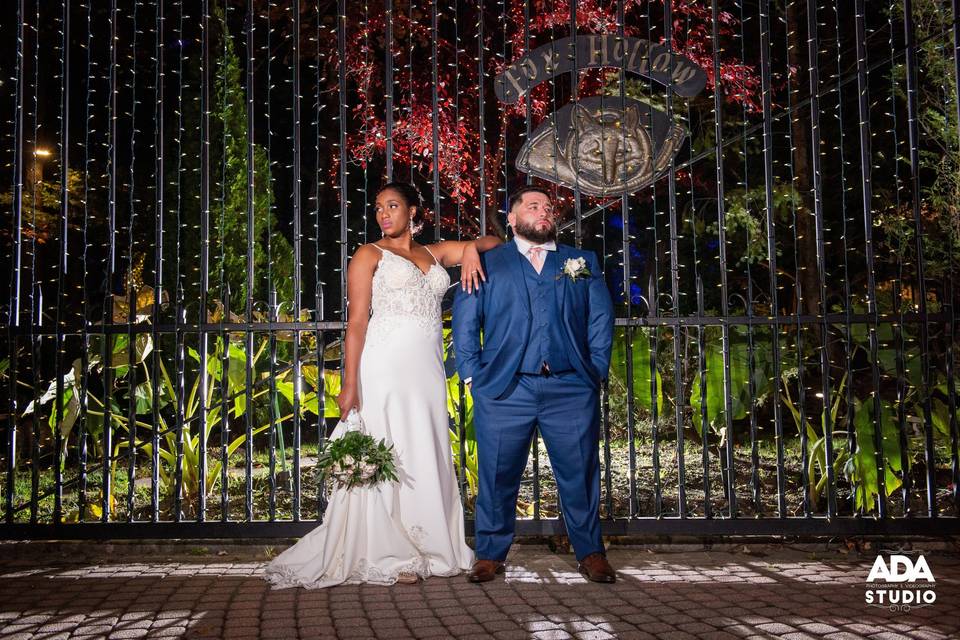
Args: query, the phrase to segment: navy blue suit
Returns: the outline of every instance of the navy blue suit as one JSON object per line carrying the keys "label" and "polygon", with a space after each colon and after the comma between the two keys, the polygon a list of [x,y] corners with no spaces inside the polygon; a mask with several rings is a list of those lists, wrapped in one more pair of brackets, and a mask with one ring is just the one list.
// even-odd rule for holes
{"label": "navy blue suit", "polygon": [[[481,255],[487,282],[471,295],[458,290],[454,303],[453,330],[458,372],[462,379],[471,378],[479,459],[479,492],[476,508],[476,552],[479,559],[504,560],[513,540],[516,501],[533,434],[538,426],[546,445],[557,482],[567,530],[579,561],[591,553],[603,551],[599,523],[599,388],[608,374],[613,330],[613,306],[595,254],[562,244],[549,254],[539,275],[511,241]],[[592,275],[573,280],[561,272],[565,261],[583,257]],[[551,376],[531,373],[529,364],[542,353],[561,361],[559,368],[550,363]]]}

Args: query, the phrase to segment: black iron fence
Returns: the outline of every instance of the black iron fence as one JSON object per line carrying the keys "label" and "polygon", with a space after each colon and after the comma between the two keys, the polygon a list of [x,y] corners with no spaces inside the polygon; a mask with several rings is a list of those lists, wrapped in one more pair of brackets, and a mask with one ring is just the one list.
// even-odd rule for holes
{"label": "black iron fence", "polygon": [[[505,193],[530,181],[549,186],[566,215],[560,240],[597,251],[618,309],[613,369],[603,397],[602,515],[605,534],[728,535],[920,535],[960,533],[955,258],[960,245],[960,152],[957,89],[960,41],[957,1],[817,3],[812,0],[696,3],[511,0],[217,1],[127,0],[17,0],[0,22],[4,235],[6,336],[0,536],[11,537],[285,536],[305,533],[323,516],[327,486],[313,466],[337,415],[347,256],[379,235],[369,204],[383,180],[409,180],[421,188],[432,211],[422,242],[502,232]],[[470,397],[455,373],[446,336],[451,444],[469,520],[476,489],[476,454]],[[536,439],[519,503],[521,534],[562,530],[550,462]]]}

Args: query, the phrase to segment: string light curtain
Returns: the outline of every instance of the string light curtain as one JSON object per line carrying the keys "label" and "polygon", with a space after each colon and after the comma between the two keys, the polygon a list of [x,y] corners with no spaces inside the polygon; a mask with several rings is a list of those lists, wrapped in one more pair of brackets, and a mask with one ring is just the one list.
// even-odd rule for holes
{"label": "string light curtain", "polygon": [[[956,366],[956,264],[960,153],[958,2],[893,0],[883,3],[583,0],[315,0],[303,4],[271,0],[60,0],[5,3],[0,37],[0,204],[4,211],[4,402],[0,530],[10,537],[298,535],[325,514],[327,481],[312,470],[337,416],[349,255],[378,236],[371,199],[385,181],[408,178],[421,191],[430,215],[421,242],[505,232],[507,195],[527,183],[546,187],[561,209],[560,240],[598,253],[618,311],[611,375],[602,392],[602,519],[605,533],[776,534],[956,533],[960,510]],[[475,495],[477,455],[469,393],[456,376],[449,336],[445,338],[452,450],[469,519]],[[592,196],[585,167],[609,162],[625,185],[658,118],[681,130],[680,142],[641,188]],[[559,532],[560,509],[547,453],[536,437],[520,499],[520,533]],[[559,184],[520,169],[516,160],[544,127],[551,127],[553,175],[569,162],[574,178]],[[558,68],[528,73],[518,100],[502,100],[503,73],[546,44]],[[704,91],[690,96],[650,71],[683,63],[705,76]],[[588,48],[560,49],[564,38],[582,38]],[[573,109],[568,133],[553,114]],[[635,38],[664,47],[638,48],[627,63]]]}

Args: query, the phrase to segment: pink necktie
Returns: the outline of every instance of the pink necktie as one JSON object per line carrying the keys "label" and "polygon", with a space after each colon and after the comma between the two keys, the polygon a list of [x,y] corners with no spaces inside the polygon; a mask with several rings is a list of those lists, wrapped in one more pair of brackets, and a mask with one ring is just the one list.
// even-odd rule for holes
{"label": "pink necktie", "polygon": [[541,273],[544,262],[544,251],[543,247],[531,247],[528,252],[529,258],[532,265],[534,267],[538,274]]}

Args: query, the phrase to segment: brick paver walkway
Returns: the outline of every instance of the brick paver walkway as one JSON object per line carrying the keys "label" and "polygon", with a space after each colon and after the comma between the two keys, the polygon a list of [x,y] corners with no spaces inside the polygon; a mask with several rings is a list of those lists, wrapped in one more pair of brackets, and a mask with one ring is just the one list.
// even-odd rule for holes
{"label": "brick paver walkway", "polygon": [[540,546],[516,546],[505,578],[482,586],[469,584],[461,577],[393,587],[347,586],[317,591],[299,589],[271,590],[261,579],[264,547],[212,547],[90,544],[68,545],[0,544],[0,640],[88,638],[472,638],[479,639],[732,638],[874,638],[960,638],[960,553],[928,550],[924,555],[936,579],[936,604],[902,613],[868,607],[864,602],[866,579],[877,553],[843,554],[835,547],[784,548],[769,545],[708,551],[669,550],[614,547],[608,555],[619,571],[620,579],[614,586],[590,584],[579,576],[572,556],[555,554]]}

